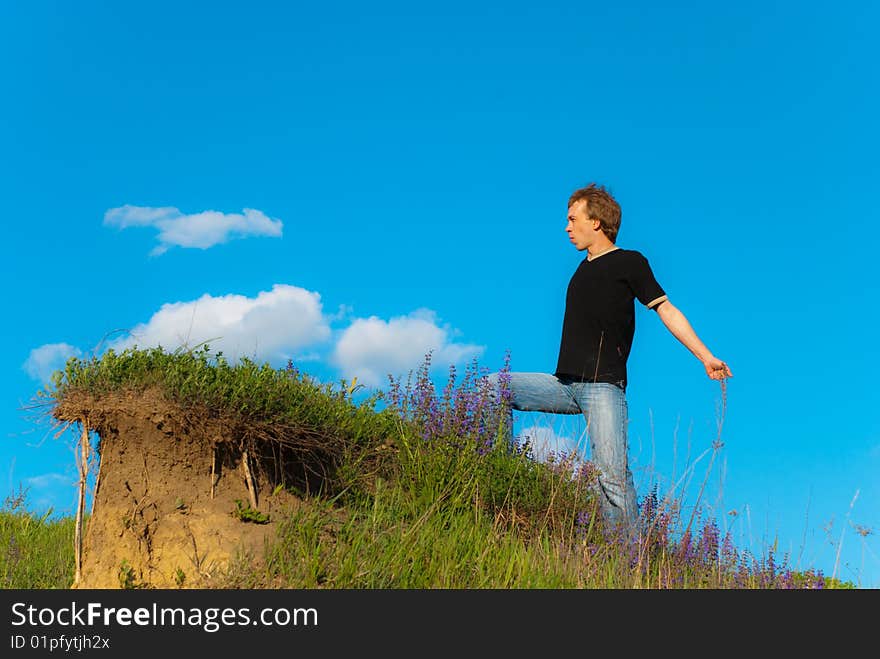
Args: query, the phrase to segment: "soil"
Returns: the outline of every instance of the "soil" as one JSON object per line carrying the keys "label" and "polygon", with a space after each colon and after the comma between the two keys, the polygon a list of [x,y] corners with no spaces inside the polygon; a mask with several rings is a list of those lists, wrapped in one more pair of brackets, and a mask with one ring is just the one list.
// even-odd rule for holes
{"label": "soil", "polygon": [[100,463],[92,510],[84,531],[81,579],[74,588],[120,588],[124,587],[183,588],[215,587],[228,577],[232,562],[245,561],[257,568],[262,561],[266,542],[275,536],[278,523],[300,504],[300,500],[285,489],[271,487],[257,477],[260,469],[252,468],[258,505],[255,509],[269,518],[266,524],[244,521],[233,514],[240,506],[251,507],[251,500],[242,463],[242,454],[230,432],[218,421],[192,423],[180,408],[155,391],[112,395],[98,400],[63,401],[54,412],[57,418],[70,421],[86,418],[99,437]]}

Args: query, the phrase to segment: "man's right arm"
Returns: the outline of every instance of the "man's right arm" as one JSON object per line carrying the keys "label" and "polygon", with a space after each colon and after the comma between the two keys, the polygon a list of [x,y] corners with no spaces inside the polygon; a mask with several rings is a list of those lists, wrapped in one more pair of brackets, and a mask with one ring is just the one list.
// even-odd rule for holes
{"label": "man's right arm", "polygon": [[716,358],[699,338],[682,312],[667,300],[654,307],[664,324],[671,333],[700,360],[710,378],[716,380],[732,377],[732,373],[726,363]]}

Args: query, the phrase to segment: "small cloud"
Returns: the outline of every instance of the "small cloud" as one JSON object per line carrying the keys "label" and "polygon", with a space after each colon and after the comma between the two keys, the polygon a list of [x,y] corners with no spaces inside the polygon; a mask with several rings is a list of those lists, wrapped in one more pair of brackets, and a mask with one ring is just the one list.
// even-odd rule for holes
{"label": "small cloud", "polygon": [[64,343],[51,343],[32,349],[28,358],[22,366],[26,373],[32,378],[42,383],[48,383],[53,372],[63,368],[70,357],[81,355],[81,351],[74,346]]}
{"label": "small cloud", "polygon": [[152,250],[151,255],[160,255],[173,246],[206,249],[231,239],[256,236],[281,237],[283,224],[280,220],[271,219],[259,210],[245,208],[242,213],[224,213],[211,210],[193,214],[183,214],[175,207],[163,207],[159,208],[125,205],[107,210],[104,217],[104,225],[125,229],[131,227],[153,227],[159,230],[159,245]]}
{"label": "small cloud", "polygon": [[349,305],[345,304],[340,304],[336,313],[327,316],[328,320],[332,322],[343,320],[353,312],[353,307]]}
{"label": "small cloud", "polygon": [[164,304],[149,320],[134,327],[126,337],[117,340],[109,345],[117,351],[136,345],[141,348],[160,346],[172,350],[182,347],[194,347],[207,342],[214,352],[222,350],[231,360],[245,355],[255,359],[291,359],[297,350],[330,337],[330,328],[324,315],[318,293],[290,285],[277,284],[269,291],[262,291],[252,298],[236,294],[230,294],[216,297],[206,294],[196,300]]}
{"label": "small cloud", "polygon": [[580,461],[584,461],[583,449],[578,446],[574,438],[562,435],[557,435],[551,427],[531,426],[522,430],[519,435],[523,442],[528,439],[531,446],[534,459],[539,462],[547,462],[552,454],[558,456],[563,453],[569,454],[577,450]]}
{"label": "small cloud", "polygon": [[323,356],[316,352],[307,352],[305,353],[298,354],[291,358],[295,363],[314,362],[320,362]]}
{"label": "small cloud", "polygon": [[48,473],[24,479],[24,483],[27,489],[41,491],[63,485],[66,486],[75,484],[75,479],[71,476],[59,473]]}
{"label": "small cloud", "polygon": [[27,493],[27,506],[31,511],[40,513],[44,511],[66,509],[71,507],[75,492],[76,480],[75,476],[59,473],[48,473],[23,479],[24,488]]}
{"label": "small cloud", "polygon": [[342,332],[331,357],[332,363],[342,370],[344,377],[351,379],[355,377],[367,387],[376,387],[386,383],[388,373],[398,378],[417,368],[423,363],[426,353],[432,352],[432,369],[444,368],[482,354],[484,347],[479,345],[454,343],[449,338],[457,332],[447,326],[439,327],[435,312],[422,308],[403,316],[394,317],[387,321],[375,316],[356,319]]}

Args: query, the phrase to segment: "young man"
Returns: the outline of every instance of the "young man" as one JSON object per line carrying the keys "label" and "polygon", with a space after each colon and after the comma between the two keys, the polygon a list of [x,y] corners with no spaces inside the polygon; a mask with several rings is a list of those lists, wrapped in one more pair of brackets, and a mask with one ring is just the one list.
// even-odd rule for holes
{"label": "young man", "polygon": [[[627,379],[626,364],[633,340],[635,324],[634,300],[655,311],[670,332],[700,360],[711,379],[720,380],[733,375],[727,365],[713,355],[697,336],[682,312],[675,308],[655,278],[646,258],[639,251],[623,249],[615,244],[621,221],[621,207],[604,187],[592,183],[572,193],[569,199],[566,232],[578,251],[587,251],[587,256],[579,265],[568,285],[560,349],[554,374],[513,372],[509,374],[510,404],[516,410],[585,415],[591,451],[591,461],[598,467],[599,503],[604,519],[613,526],[633,527],[638,517],[636,494],[628,462],[626,385]],[[492,395],[498,396],[499,372],[489,376]],[[508,420],[508,432],[512,431],[512,412]]]}

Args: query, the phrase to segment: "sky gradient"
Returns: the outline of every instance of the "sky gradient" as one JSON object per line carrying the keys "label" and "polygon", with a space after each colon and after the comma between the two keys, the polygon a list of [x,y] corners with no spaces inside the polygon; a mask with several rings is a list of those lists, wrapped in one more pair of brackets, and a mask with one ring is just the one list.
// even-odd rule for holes
{"label": "sky gradient", "polygon": [[[134,344],[173,347],[209,339],[229,356],[246,355],[281,366],[289,358],[324,382],[354,377],[372,388],[419,366],[427,349],[433,349],[437,383],[472,359],[496,371],[510,350],[512,370],[553,372],[559,347],[565,289],[581,258],[564,234],[567,195],[592,180],[608,186],[624,210],[618,245],[645,253],[658,281],[710,350],[731,366],[721,440],[703,500],[740,545],[759,552],[774,541],[800,565],[880,588],[880,425],[875,377],[879,227],[877,205],[880,98],[875,31],[880,12],[872,3],[744,2],[722,7],[684,1],[662,9],[651,3],[447,3],[422,7],[394,3],[302,5],[298,3],[153,3],[143,6],[33,2],[3,5],[0,16],[5,102],[0,110],[0,179],[7,211],[2,267],[7,314],[0,403],[2,488],[27,487],[32,506],[71,512],[75,500],[73,455],[65,438],[54,439],[22,409],[52,370],[71,354],[87,355]],[[637,305],[635,340],[628,364],[631,455],[640,496],[654,482],[667,489],[719,434],[721,389],[653,313]],[[585,424],[580,418],[518,413],[517,431],[542,439],[577,440]],[[703,479],[706,456],[686,485],[693,498]]]}

